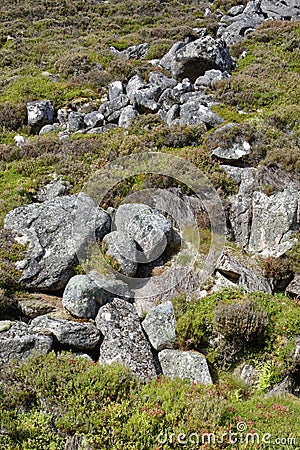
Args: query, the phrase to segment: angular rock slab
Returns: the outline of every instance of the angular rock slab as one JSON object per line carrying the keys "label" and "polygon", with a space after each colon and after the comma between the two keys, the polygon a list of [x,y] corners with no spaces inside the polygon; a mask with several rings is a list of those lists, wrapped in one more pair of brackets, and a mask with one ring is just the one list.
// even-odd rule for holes
{"label": "angular rock slab", "polygon": [[30,330],[35,333],[47,333],[54,336],[60,344],[84,350],[91,350],[96,347],[100,340],[100,331],[91,323],[85,323],[66,320],[44,315],[33,319],[30,326]]}
{"label": "angular rock slab", "polygon": [[228,49],[225,43],[222,39],[215,39],[211,36],[207,35],[201,37],[197,40],[186,43],[177,43],[177,47],[172,47],[168,54],[163,57],[159,64],[168,70],[169,66],[173,78],[177,80],[181,80],[184,78],[189,78],[193,83],[200,76],[204,75],[206,71],[214,69],[224,71],[229,71],[234,68],[234,63],[231,57]]}
{"label": "angular rock slab", "polygon": [[201,353],[175,350],[166,349],[159,353],[158,357],[160,362],[163,374],[173,379],[177,378],[184,379],[188,379],[194,383],[201,383],[205,385],[213,384],[206,359]]}
{"label": "angular rock slab", "polygon": [[34,333],[29,329],[28,325],[22,322],[11,322],[10,327],[1,327],[4,329],[0,333],[0,367],[4,364],[15,359],[24,359],[34,355],[35,354],[46,354],[52,349],[52,338],[49,336]]}
{"label": "angular rock slab", "polygon": [[115,223],[117,230],[126,234],[129,238],[134,240],[142,249],[137,254],[137,262],[148,262],[158,258],[163,252],[171,235],[172,225],[162,214],[143,204],[131,203],[133,204],[123,204],[117,208],[115,219]]}
{"label": "angular rock slab", "polygon": [[123,234],[117,231],[113,231],[105,236],[103,240],[104,245],[107,247],[106,252],[107,255],[115,259],[121,268],[121,273],[129,277],[134,277],[136,273],[137,269],[137,251],[136,246],[134,241]]}
{"label": "angular rock slab", "polygon": [[41,100],[27,103],[27,107],[28,125],[35,127],[40,127],[40,128],[44,125],[53,123],[54,117],[54,108],[49,100]]}
{"label": "angular rock slab", "polygon": [[294,297],[300,297],[300,274],[296,274],[294,278],[289,284],[286,289],[286,293]]}
{"label": "angular rock slab", "polygon": [[272,293],[271,287],[267,280],[264,278],[262,270],[255,261],[248,257],[241,257],[232,255],[229,250],[221,255],[216,265],[216,271],[233,283],[242,288],[248,292],[253,292],[258,291]]}
{"label": "angular rock slab", "polygon": [[28,251],[24,259],[18,263],[18,267],[22,272],[22,280],[27,287],[47,291],[54,291],[63,289],[74,273],[73,268],[78,263],[77,254],[80,248],[86,245],[88,241],[96,237],[101,238],[109,231],[110,221],[109,215],[95,205],[92,199],[83,194],[70,196],[58,197],[40,204],[32,204],[14,209],[5,217],[4,228],[9,229],[17,236],[16,240],[24,245],[29,242]]}
{"label": "angular rock slab", "polygon": [[134,306],[122,300],[115,298],[112,302],[102,307],[99,311],[95,321],[98,328],[104,336],[104,340],[100,348],[100,355],[99,362],[109,364],[117,362],[129,367],[134,374],[144,380],[148,380],[156,376],[156,372],[153,358],[150,347],[143,333],[140,323],[139,318]]}
{"label": "angular rock slab", "polygon": [[166,302],[162,303],[150,310],[146,317],[142,323],[142,327],[147,335],[150,342],[154,349],[158,351],[169,348],[173,348],[174,343],[176,338],[176,334],[175,330],[176,324],[173,305],[171,301]]}

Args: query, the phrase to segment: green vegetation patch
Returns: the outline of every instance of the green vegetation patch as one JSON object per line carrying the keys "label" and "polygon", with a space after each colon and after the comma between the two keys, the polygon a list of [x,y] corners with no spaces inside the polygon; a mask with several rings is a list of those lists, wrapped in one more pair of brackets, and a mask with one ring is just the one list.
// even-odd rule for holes
{"label": "green vegetation patch", "polygon": [[[269,444],[263,442],[263,435],[269,433],[272,440],[278,437],[299,439],[298,420],[300,409],[299,400],[292,396],[285,396],[278,398],[252,394],[234,378],[228,378],[214,386],[192,385],[188,381],[170,380],[164,377],[143,384],[133,377],[127,369],[119,365],[105,366],[91,362],[68,353],[58,354],[51,353],[46,356],[39,356],[24,362],[16,362],[5,367],[0,373],[0,420],[2,432],[0,436],[1,448],[12,450],[28,449],[33,450],[49,449],[56,450],[63,448],[66,441],[75,436],[82,443],[92,448],[121,450],[122,449],[181,449],[183,432],[188,440],[193,433],[192,439],[187,442],[189,449],[199,449],[199,445],[212,449],[223,448],[232,448],[229,432],[247,431],[260,436],[260,449],[269,449]],[[257,448],[257,440],[249,444],[249,449]],[[285,445],[279,445],[275,448],[283,449]],[[240,423],[246,424],[242,431]],[[208,432],[212,434],[208,443]],[[222,445],[218,442],[223,435]]]}

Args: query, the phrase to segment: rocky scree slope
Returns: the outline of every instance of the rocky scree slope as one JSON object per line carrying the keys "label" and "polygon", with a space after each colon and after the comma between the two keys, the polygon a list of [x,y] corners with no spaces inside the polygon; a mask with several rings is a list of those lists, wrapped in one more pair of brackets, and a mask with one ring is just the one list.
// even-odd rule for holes
{"label": "rocky scree slope", "polygon": [[[247,63],[247,52],[239,59],[233,58],[232,53],[238,53],[249,43],[251,59],[255,39],[271,40],[272,26],[284,27],[284,20],[295,21],[295,25],[288,25],[292,33],[296,28],[300,10],[296,3],[251,1],[244,5],[233,6],[225,15],[218,12],[219,23],[213,33],[206,27],[193,28],[193,33],[174,43],[159,59],[149,60],[148,72],[137,73],[125,79],[115,79],[105,86],[106,96],[93,101],[71,102],[70,106],[57,108],[49,98],[27,102],[27,125],[32,137],[14,133],[15,146],[11,154],[26,152],[37,135],[50,135],[50,145],[59,148],[58,154],[50,159],[50,166],[60,156],[61,145],[73,146],[76,140],[107,136],[108,142],[120,128],[127,133],[144,120],[146,133],[151,133],[151,122],[163,124],[163,141],[177,129],[181,133],[185,126],[193,128],[207,147],[211,165],[219,166],[236,187],[224,200],[228,224],[228,240],[238,246],[225,248],[217,263],[214,274],[205,286],[199,285],[196,270],[177,287],[180,293],[205,297],[226,287],[241,288],[248,292],[260,291],[269,294],[279,289],[297,297],[299,289],[295,251],[299,226],[299,184],[297,175],[291,176],[284,167],[255,164],[255,157],[261,160],[269,154],[257,155],[263,145],[263,125],[256,125],[260,117],[237,107],[233,113],[232,107],[235,103],[235,68]],[[150,299],[146,302],[134,297],[126,283],[112,277],[109,281],[94,273],[76,274],[78,249],[94,236],[118,271],[125,276],[134,276],[142,267],[155,274],[155,267],[164,270],[170,259],[168,252],[152,264],[147,259],[159,241],[158,236],[144,233],[149,220],[155,222],[166,237],[169,251],[175,245],[173,224],[156,209],[141,205],[119,206],[114,213],[99,207],[87,196],[82,203],[82,222],[78,240],[71,238],[71,231],[82,196],[70,192],[70,183],[62,178],[34,189],[34,203],[16,208],[7,214],[4,221],[4,228],[12,233],[18,242],[27,246],[25,256],[17,265],[23,289],[33,292],[22,298],[16,294],[15,309],[22,320],[1,320],[1,365],[15,358],[24,358],[37,351],[45,353],[52,349],[70,348],[75,352],[87,352],[92,359],[107,363],[122,362],[143,379],[152,378],[161,373],[174,377],[188,378],[194,382],[211,383],[212,379],[205,357],[199,352],[192,353],[174,348],[176,336],[174,311],[171,301],[177,291],[172,290],[159,299]],[[144,64],[149,45],[144,43],[119,50],[114,47],[109,50],[114,57],[131,65],[140,60]],[[174,192],[199,215],[205,216],[201,202],[182,191],[182,187],[176,186]],[[296,132],[287,127],[285,114],[278,128],[284,128],[284,135],[290,135],[294,145]],[[133,232],[122,225],[129,218],[135,218],[136,226]],[[137,263],[134,256],[141,249],[147,262],[142,265]],[[279,121],[279,116],[273,116],[272,103],[265,99],[263,105],[271,110],[270,120]],[[4,283],[3,297],[13,295]],[[116,231],[111,228],[113,217],[119,217],[116,223]],[[12,148],[4,145],[3,154]],[[250,35],[260,25],[257,34]],[[261,257],[265,264],[258,264]],[[9,163],[13,156],[7,156]]]}

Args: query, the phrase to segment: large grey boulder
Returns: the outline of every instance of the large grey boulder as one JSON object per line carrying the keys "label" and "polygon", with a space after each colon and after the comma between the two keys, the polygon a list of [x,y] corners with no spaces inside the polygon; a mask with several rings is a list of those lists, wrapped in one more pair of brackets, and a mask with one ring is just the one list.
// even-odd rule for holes
{"label": "large grey boulder", "polygon": [[1,320],[0,323],[0,367],[4,364],[15,359],[24,359],[37,354],[46,354],[52,349],[52,337],[41,334],[36,334],[31,331],[27,324],[20,322],[12,322],[6,321],[6,327],[1,326]]}
{"label": "large grey boulder", "polygon": [[100,354],[99,363],[111,364],[116,362],[121,363],[130,368],[134,374],[144,380],[150,379],[156,376],[155,364],[150,347],[144,335],[140,324],[138,315],[135,310],[134,306],[122,300],[115,298],[112,302],[102,307],[99,311],[95,321],[98,328],[104,336],[104,340],[100,348]]}
{"label": "large grey boulder", "polygon": [[4,228],[9,229],[13,232],[17,241],[24,244],[28,243],[28,250],[24,259],[16,264],[22,272],[22,280],[27,287],[48,291],[62,290],[74,273],[74,266],[78,263],[77,252],[96,236],[100,239],[109,231],[110,223],[110,217],[94,203],[92,199],[83,194],[70,196],[58,197],[40,204],[33,204],[17,208],[9,213],[4,219]]}
{"label": "large grey boulder", "polygon": [[70,133],[76,132],[80,130],[83,130],[86,126],[85,122],[84,121],[84,114],[75,111],[71,111],[68,117],[68,129]]}
{"label": "large grey boulder", "polygon": [[291,184],[285,188],[283,192],[279,192],[274,194],[269,197],[262,192],[254,192],[252,198],[252,220],[251,233],[249,239],[249,252],[261,252],[263,256],[268,256],[274,251],[279,253],[281,249],[288,250],[292,247],[286,247],[286,243],[291,242],[292,233],[298,229],[299,223],[299,191],[296,185]]}
{"label": "large grey boulder", "polygon": [[168,242],[171,238],[172,232],[172,225],[162,214],[143,204],[131,203],[133,204],[123,204],[117,208],[115,219],[115,225],[118,231],[126,235],[137,243],[142,248],[137,254],[137,262],[149,262],[159,257],[163,252]]}
{"label": "large grey boulder", "polygon": [[90,275],[76,275],[70,279],[64,291],[63,295],[62,304],[65,309],[70,312],[73,316],[81,318],[95,318],[100,307],[113,299],[116,293],[121,297],[129,299],[133,296],[128,287],[122,280],[118,280],[111,276],[107,279],[103,278],[99,274],[91,272]]}
{"label": "large grey boulder", "polygon": [[162,91],[162,89],[158,86],[151,86],[153,87],[148,87],[138,90],[134,95],[133,103],[135,107],[139,112],[144,113],[154,113],[158,111],[159,107],[158,100]]}
{"label": "large grey boulder", "polygon": [[173,88],[177,85],[177,81],[164,75],[162,72],[156,71],[154,71],[149,73],[149,83],[150,85],[155,87],[159,87],[163,90],[167,89],[168,88]]}
{"label": "large grey boulder", "polygon": [[300,5],[298,0],[289,0],[288,2],[284,0],[261,0],[260,5],[261,10],[263,14],[268,16],[270,18],[277,20],[300,20]]}
{"label": "large grey boulder", "polygon": [[173,379],[177,378],[188,379],[194,383],[201,383],[206,385],[213,384],[205,356],[200,353],[166,349],[159,353],[158,357],[160,362],[163,374]]}
{"label": "large grey boulder", "polygon": [[207,35],[201,37],[198,39],[178,46],[176,50],[172,49],[171,50],[169,55],[160,61],[160,65],[167,70],[170,69],[173,78],[177,80],[181,80],[184,78],[189,78],[193,83],[200,76],[204,75],[207,70],[215,69],[223,71],[229,71],[234,68],[234,63],[231,57],[228,49],[225,43],[222,39],[215,39],[211,36]]}
{"label": "large grey boulder", "polygon": [[173,348],[176,336],[175,327],[176,327],[176,323],[173,305],[171,301],[166,302],[162,303],[157,306],[149,311],[146,317],[142,322],[142,326],[151,344],[155,350],[160,351],[167,348]]}
{"label": "large grey boulder", "polygon": [[36,129],[41,129],[44,125],[48,124],[52,124],[54,120],[54,108],[49,100],[41,100],[27,103],[27,109],[28,125]]}
{"label": "large grey boulder", "polygon": [[138,111],[131,105],[129,105],[122,109],[121,109],[119,118],[118,122],[118,126],[125,129],[129,127],[132,123],[139,115]]}
{"label": "large grey boulder", "polygon": [[118,97],[122,94],[124,93],[124,89],[122,81],[118,81],[120,80],[112,82],[108,84],[109,99],[110,101]]}
{"label": "large grey boulder", "polygon": [[136,274],[137,268],[137,251],[136,246],[134,240],[128,237],[128,236],[117,231],[113,231],[105,236],[103,240],[103,243],[105,247],[105,253],[116,261],[120,267],[120,273],[132,278]]}
{"label": "large grey boulder", "polygon": [[239,255],[234,255],[234,253],[227,248],[221,255],[216,265],[216,271],[231,282],[244,289],[245,291],[250,292],[260,291],[270,293],[272,292],[269,282],[264,278],[262,270],[256,262],[248,257]]}
{"label": "large grey boulder", "polygon": [[134,103],[136,93],[141,89],[143,89],[147,87],[147,85],[144,81],[141,76],[137,75],[136,75],[129,79],[127,86],[126,87],[126,93],[131,103]]}
{"label": "large grey boulder", "polygon": [[204,123],[210,127],[214,127],[220,124],[224,121],[220,116],[213,112],[210,108],[199,103],[198,99],[193,99],[193,98],[182,105],[180,111],[180,118],[179,123],[185,125],[191,125]]}
{"label": "large grey boulder", "polygon": [[216,82],[226,78],[229,76],[226,72],[222,72],[221,70],[212,69],[205,72],[204,75],[200,76],[196,79],[194,84],[196,89],[198,88],[205,87],[212,87]]}
{"label": "large grey boulder", "polygon": [[100,332],[92,323],[86,322],[79,322],[62,319],[62,318],[49,315],[43,315],[32,320],[29,328],[31,332],[38,333],[49,334],[53,336],[60,344],[84,350],[91,350],[96,347],[100,340]]}
{"label": "large grey boulder", "polygon": [[266,184],[273,183],[269,186],[274,189],[274,193],[270,195],[265,194],[262,190],[261,185],[264,181],[263,174],[256,169],[247,169],[237,168],[233,171],[223,166],[228,174],[240,183],[239,193],[232,198],[229,213],[229,217],[234,241],[252,253],[265,257],[279,257],[291,249],[295,242],[293,235],[299,227],[300,220],[299,197],[299,186],[286,177],[284,173],[276,173],[276,178],[275,183],[271,180],[266,179]]}
{"label": "large grey boulder", "polygon": [[84,122],[87,127],[92,128],[99,127],[103,125],[104,116],[99,112],[97,111],[93,111],[89,113],[84,115]]}

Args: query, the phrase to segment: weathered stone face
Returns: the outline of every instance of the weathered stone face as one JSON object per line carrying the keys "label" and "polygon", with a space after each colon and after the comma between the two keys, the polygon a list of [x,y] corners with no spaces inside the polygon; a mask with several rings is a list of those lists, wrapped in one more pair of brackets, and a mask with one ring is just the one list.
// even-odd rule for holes
{"label": "weathered stone face", "polygon": [[14,322],[6,321],[5,328],[3,325],[3,321],[0,321],[0,367],[4,364],[15,359],[24,359],[34,355],[34,354],[47,353],[52,349],[52,337],[40,334],[35,334],[28,326],[28,325],[22,322]]}
{"label": "weathered stone face", "polygon": [[153,358],[149,344],[144,335],[140,324],[138,315],[134,307],[126,301],[115,298],[113,302],[101,307],[95,320],[98,328],[104,336],[104,340],[100,348],[100,355],[99,362],[110,364],[114,362],[119,362],[129,367],[135,375],[145,380],[151,379],[156,376],[156,372]]}
{"label": "weathered stone face", "polygon": [[[78,249],[87,243],[87,240],[96,236],[101,237],[109,230],[110,218],[105,212],[96,206],[92,199],[84,195],[78,196],[70,196],[58,197],[40,204],[31,204],[27,206],[17,208],[9,213],[5,219],[4,227],[11,230],[16,235],[22,235],[17,239],[23,243],[29,243],[28,251],[23,261],[19,263],[18,267],[23,273],[22,279],[26,286],[45,291],[54,291],[63,289],[73,274],[73,268],[78,262],[76,254]],[[76,233],[74,234],[73,226],[76,218]]]}

